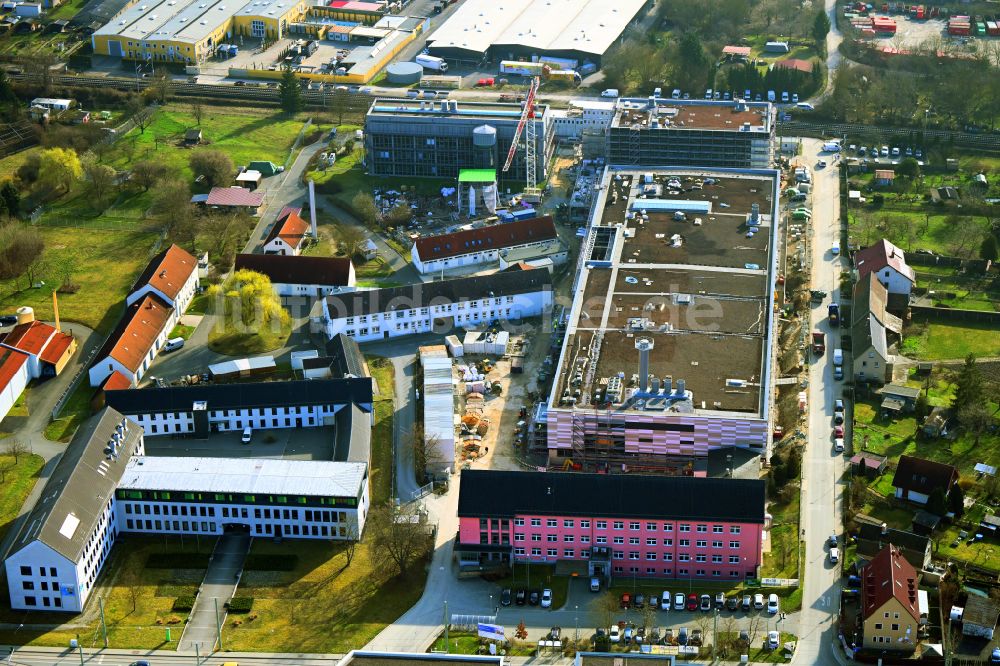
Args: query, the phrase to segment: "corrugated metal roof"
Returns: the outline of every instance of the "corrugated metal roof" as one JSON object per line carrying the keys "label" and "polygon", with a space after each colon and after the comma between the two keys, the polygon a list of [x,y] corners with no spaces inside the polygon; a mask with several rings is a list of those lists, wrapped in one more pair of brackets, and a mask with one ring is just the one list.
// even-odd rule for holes
{"label": "corrugated metal roof", "polygon": [[135,456],[129,462],[117,487],[128,490],[164,490],[182,492],[265,494],[319,497],[358,497],[366,476],[367,465],[362,462],[306,461],[294,460]]}

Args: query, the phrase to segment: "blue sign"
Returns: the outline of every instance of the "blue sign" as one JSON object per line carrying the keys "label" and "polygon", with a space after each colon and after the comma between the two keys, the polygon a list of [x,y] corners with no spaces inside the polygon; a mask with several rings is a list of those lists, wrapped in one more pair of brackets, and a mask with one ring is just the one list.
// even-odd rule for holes
{"label": "blue sign", "polygon": [[504,627],[502,626],[482,623],[478,623],[478,636],[484,638],[501,641],[505,640],[504,631]]}

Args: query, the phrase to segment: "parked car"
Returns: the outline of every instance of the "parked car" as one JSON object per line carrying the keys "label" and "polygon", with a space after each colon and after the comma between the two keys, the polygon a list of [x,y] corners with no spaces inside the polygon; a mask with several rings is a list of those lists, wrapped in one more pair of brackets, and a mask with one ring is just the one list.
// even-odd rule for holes
{"label": "parked car", "polygon": [[250,443],[252,438],[252,428],[246,426],[243,430],[243,432],[241,437],[241,441],[244,445]]}
{"label": "parked car", "polygon": [[528,601],[529,605],[538,605],[540,598],[540,592],[537,590],[531,590],[528,595]]}
{"label": "parked car", "polygon": [[639,609],[644,608],[645,604],[645,598],[644,594],[640,593],[635,596],[633,604],[634,608]]}
{"label": "parked car", "polygon": [[505,588],[501,593],[500,602],[502,606],[510,606],[512,602],[512,593],[509,588]]}
{"label": "parked car", "polygon": [[770,649],[774,649],[778,648],[780,640],[778,631],[772,630],[768,632],[767,639],[767,647]]}
{"label": "parked car", "polygon": [[844,401],[841,399],[836,399],[834,407],[835,413],[843,413],[845,410]]}
{"label": "parked car", "polygon": [[753,608],[756,610],[762,610],[764,607],[764,597],[762,593],[758,593],[753,595]]}
{"label": "parked car", "polygon": [[551,589],[546,588],[542,591],[541,600],[541,608],[549,608],[552,606],[553,594]]}
{"label": "parked car", "polygon": [[556,641],[560,640],[561,634],[561,627],[557,626],[553,626],[550,631],[548,636],[549,640]]}
{"label": "parked car", "polygon": [[839,549],[836,547],[834,547],[829,549],[829,559],[832,564],[836,564],[839,560]]}
{"label": "parked car", "polygon": [[674,596],[674,610],[684,610],[685,606],[685,595],[681,592],[677,592]]}
{"label": "parked car", "polygon": [[516,605],[525,605],[527,596],[525,589],[517,589],[515,597],[515,601]]}
{"label": "parked car", "polygon": [[667,591],[663,591],[660,600],[661,610],[668,611],[671,607],[671,594]]}
{"label": "parked car", "polygon": [[634,629],[631,625],[627,625],[624,629],[623,636],[623,644],[628,645],[632,643],[634,636]]}
{"label": "parked car", "polygon": [[699,602],[698,595],[694,593],[690,593],[687,597],[686,608],[689,611],[696,611],[699,606]]}
{"label": "parked car", "polygon": [[689,636],[689,632],[687,627],[682,627],[678,629],[677,640],[678,644],[684,646],[688,644]]}
{"label": "parked car", "polygon": [[616,624],[611,626],[609,634],[609,640],[612,644],[616,644],[620,642],[621,638],[621,631],[620,627]]}
{"label": "parked car", "polygon": [[835,425],[833,429],[833,433],[835,438],[844,438],[844,429],[843,425]]}
{"label": "parked car", "polygon": [[770,614],[777,614],[779,611],[779,599],[777,594],[772,593],[768,596],[767,607],[767,612]]}
{"label": "parked car", "polygon": [[17,315],[2,315],[0,318],[0,326],[12,326],[17,324]]}
{"label": "parked car", "polygon": [[632,597],[630,593],[622,593],[620,600],[620,607],[623,609],[629,609],[632,604]]}
{"label": "parked car", "polygon": [[659,598],[655,595],[650,595],[648,602],[650,608],[654,610],[659,610],[660,606],[659,602]]}
{"label": "parked car", "polygon": [[750,594],[745,594],[742,598],[741,606],[741,610],[745,612],[749,612],[752,607],[752,598]]}
{"label": "parked car", "polygon": [[731,611],[735,611],[739,609],[739,598],[736,594],[727,599],[726,608]]}
{"label": "parked car", "polygon": [[687,644],[694,646],[701,646],[703,641],[702,634],[702,630],[698,628],[692,629],[692,631]]}
{"label": "parked car", "polygon": [[707,612],[712,610],[712,597],[708,594],[701,594],[700,599],[699,607],[702,612]]}
{"label": "parked car", "polygon": [[831,547],[837,547],[838,545],[838,538],[836,534],[831,534],[828,540],[828,545]]}
{"label": "parked car", "polygon": [[590,580],[590,592],[599,592],[601,588],[600,578],[596,577],[592,577]]}
{"label": "parked car", "polygon": [[724,593],[720,592],[715,595],[714,604],[716,609],[720,610],[724,608],[726,603],[726,597]]}

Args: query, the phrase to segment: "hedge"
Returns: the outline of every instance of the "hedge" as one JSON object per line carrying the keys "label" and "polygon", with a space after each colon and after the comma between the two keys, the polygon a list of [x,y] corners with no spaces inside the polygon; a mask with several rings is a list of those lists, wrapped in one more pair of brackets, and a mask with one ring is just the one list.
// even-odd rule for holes
{"label": "hedge", "polygon": [[229,613],[237,614],[250,612],[252,608],[254,599],[253,597],[232,597],[226,605]]}
{"label": "hedge", "polygon": [[206,553],[166,552],[156,552],[149,555],[146,562],[146,568],[153,569],[206,569],[209,563],[210,555]]}
{"label": "hedge", "polygon": [[293,571],[297,566],[298,560],[298,556],[294,554],[281,555],[277,554],[249,554],[244,564],[244,570],[275,571]]}
{"label": "hedge", "polygon": [[192,609],[195,602],[195,596],[182,596],[175,599],[172,606],[172,612],[190,612]]}

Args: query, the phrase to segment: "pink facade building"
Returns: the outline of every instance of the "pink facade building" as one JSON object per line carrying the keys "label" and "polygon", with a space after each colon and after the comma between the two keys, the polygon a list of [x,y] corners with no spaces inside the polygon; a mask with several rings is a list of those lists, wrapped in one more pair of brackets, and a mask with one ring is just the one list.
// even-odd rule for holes
{"label": "pink facade building", "polygon": [[568,560],[586,565],[589,576],[630,576],[678,579],[740,580],[759,576],[765,520],[765,482],[758,480],[734,479],[701,479],[684,476],[618,475],[466,470],[462,475],[458,512],[460,523],[455,552],[462,570],[473,571],[513,562],[555,563]]}

